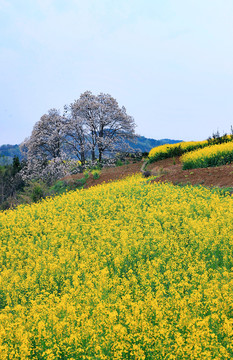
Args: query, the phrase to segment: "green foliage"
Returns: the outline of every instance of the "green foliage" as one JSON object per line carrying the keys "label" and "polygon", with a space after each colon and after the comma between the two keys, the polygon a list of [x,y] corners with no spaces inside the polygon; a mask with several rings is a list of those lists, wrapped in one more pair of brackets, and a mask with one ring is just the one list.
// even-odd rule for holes
{"label": "green foliage", "polygon": [[116,166],[122,166],[123,164],[123,163],[119,158],[116,162]]}
{"label": "green foliage", "polygon": [[83,173],[85,179],[88,179],[89,177],[89,170],[85,170]]}
{"label": "green foliage", "polygon": [[101,170],[102,168],[102,164],[99,162],[97,162],[97,164],[93,166],[91,166],[91,170]]}
{"label": "green foliage", "polygon": [[33,183],[31,191],[31,195],[30,195],[33,202],[37,202],[44,198],[45,196],[45,192],[42,185],[41,184],[37,182],[38,183]]}
{"label": "green foliage", "polygon": [[59,180],[57,181],[56,181],[54,185],[50,187],[50,193],[53,194],[58,195],[64,193],[67,189],[67,183],[63,181]]}
{"label": "green foliage", "polygon": [[12,175],[14,176],[22,169],[23,165],[20,161],[18,156],[14,156],[13,160],[12,169]]}
{"label": "green foliage", "polygon": [[[78,187],[83,187],[83,185],[85,185],[87,179],[85,176],[84,178],[78,179],[75,180],[74,185],[74,186],[80,188]],[[89,175],[88,176],[89,178]]]}
{"label": "green foliage", "polygon": [[47,196],[49,195],[49,189],[47,185],[44,182],[40,181],[31,181],[19,192],[16,195],[16,201],[15,205],[18,205],[28,203],[38,202],[43,199]]}
{"label": "green foliage", "polygon": [[92,170],[92,172],[91,172],[93,176],[94,179],[98,179],[100,176],[101,171],[99,170]]}
{"label": "green foliage", "polygon": [[67,191],[74,190],[78,188],[80,189],[81,188],[85,185],[86,181],[89,177],[89,172],[87,171],[85,171],[84,177],[80,179],[76,179],[69,182],[58,180],[60,181],[56,181],[54,185],[49,188],[48,195],[59,195],[64,193]]}
{"label": "green foliage", "polygon": [[24,163],[19,160],[18,156],[15,156],[12,164],[4,165],[0,166],[0,209],[3,210],[14,206],[16,196],[18,192],[22,190],[24,186],[24,182],[19,174],[20,171],[24,165]]}

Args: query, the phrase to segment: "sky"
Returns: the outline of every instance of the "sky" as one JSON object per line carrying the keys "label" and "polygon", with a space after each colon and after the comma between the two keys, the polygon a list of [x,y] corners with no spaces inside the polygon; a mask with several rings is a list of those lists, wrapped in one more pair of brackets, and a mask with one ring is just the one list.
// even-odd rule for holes
{"label": "sky", "polygon": [[218,130],[220,134],[228,132],[233,124],[233,0],[228,0],[0,0],[0,144],[18,144],[31,135],[34,124],[52,108],[58,108],[63,114],[63,107],[78,99],[82,93],[88,90],[94,94],[107,93],[114,97],[121,106],[125,106],[128,114],[134,117],[137,133],[146,137],[157,139],[204,140]]}

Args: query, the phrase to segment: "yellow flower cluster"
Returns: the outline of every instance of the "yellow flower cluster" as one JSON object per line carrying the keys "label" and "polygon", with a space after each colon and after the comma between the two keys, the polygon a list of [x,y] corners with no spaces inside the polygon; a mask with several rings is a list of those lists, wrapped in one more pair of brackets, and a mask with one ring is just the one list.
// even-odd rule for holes
{"label": "yellow flower cluster", "polygon": [[203,149],[199,149],[185,154],[180,158],[183,164],[183,169],[202,168],[214,166],[218,166],[226,164],[233,162],[233,142],[229,142],[217,145],[209,146]]}
{"label": "yellow flower cluster", "polygon": [[196,141],[182,142],[173,144],[169,144],[161,145],[150,150],[148,157],[149,157],[149,161],[151,162],[175,156],[179,156],[186,152],[201,148],[202,148],[208,145],[208,140],[203,140],[205,141]]}
{"label": "yellow flower cluster", "polygon": [[170,184],[152,183],[138,176],[51,198],[36,204],[19,206],[16,210],[0,212],[0,359],[49,359],[142,359],[233,359],[233,205],[231,197],[200,187],[176,187]]}

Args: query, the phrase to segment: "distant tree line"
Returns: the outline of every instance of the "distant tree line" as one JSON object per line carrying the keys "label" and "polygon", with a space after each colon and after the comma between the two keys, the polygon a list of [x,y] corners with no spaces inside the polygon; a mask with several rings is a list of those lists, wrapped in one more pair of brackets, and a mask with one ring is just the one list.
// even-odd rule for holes
{"label": "distant tree line", "polygon": [[18,145],[12,145],[7,144],[0,146],[0,165],[4,165],[11,164],[13,160],[13,159],[16,155],[19,159],[20,160],[22,160],[22,156]]}
{"label": "distant tree line", "polygon": [[17,193],[22,190],[25,184],[20,173],[24,165],[24,161],[20,162],[19,158],[20,157],[16,156],[13,158],[13,162],[12,164],[2,165],[0,167],[0,209],[4,210],[12,206],[15,202],[14,200]]}

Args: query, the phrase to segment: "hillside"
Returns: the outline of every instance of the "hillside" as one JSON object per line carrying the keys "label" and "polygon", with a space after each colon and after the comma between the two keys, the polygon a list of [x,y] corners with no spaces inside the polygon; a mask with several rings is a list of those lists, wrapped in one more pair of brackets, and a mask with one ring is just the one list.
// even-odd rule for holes
{"label": "hillside", "polygon": [[[23,204],[14,210],[0,212],[0,264],[1,270],[0,293],[0,359],[133,359],[233,359],[232,331],[233,281],[232,272],[233,264],[232,259],[233,223],[232,184],[233,163],[214,167],[183,170],[181,162],[184,155],[150,162],[147,167],[152,176],[148,178],[142,177],[140,172],[143,162],[129,157],[124,165],[99,170],[92,169],[82,185],[83,189],[48,197],[41,201],[30,205]],[[86,173],[64,177],[59,183],[77,185]],[[206,153],[218,155],[219,145],[204,148]],[[183,148],[197,144],[182,143]],[[94,178],[94,170],[98,172],[99,178]],[[190,155],[201,153],[198,149]],[[225,150],[225,143],[219,147]]]}
{"label": "hillside", "polygon": [[152,174],[160,176],[152,181],[161,182],[170,182],[176,185],[183,185],[187,184],[194,185],[201,185],[209,187],[216,187],[223,188],[225,187],[233,189],[233,164],[224,165],[216,167],[201,168],[186,170],[182,170],[182,165],[180,161],[179,157],[173,159],[166,159],[157,161],[156,163],[150,164],[150,169],[152,170]]}
{"label": "hillside", "polygon": [[0,146],[0,165],[6,165],[12,163],[14,156],[18,156],[21,161],[22,156],[19,147],[19,145],[11,145],[8,144]]}
{"label": "hillside", "polygon": [[[229,359],[233,357],[232,328],[233,280],[232,276],[233,206],[231,197],[205,188],[183,187],[151,182],[138,175],[126,179],[50,198],[30,206],[19,206],[15,211],[0,212],[0,264],[2,269],[0,287],[0,337],[1,359],[161,359]],[[123,174],[123,166],[115,169]]]}
{"label": "hillside", "polygon": [[142,152],[149,152],[152,148],[165,144],[173,144],[181,142],[181,140],[164,139],[156,140],[151,138],[147,138],[143,136],[137,136],[135,142],[129,142],[130,147],[131,147],[136,150],[138,150]]}
{"label": "hillside", "polygon": [[[158,177],[152,181],[159,182],[170,182],[176,185],[183,185],[188,184],[197,185],[201,185],[209,187],[214,187],[214,186],[222,188],[224,187],[233,188],[233,164],[225,165],[217,167],[203,168],[188,170],[182,170],[182,166],[179,157],[175,157],[177,158],[160,160],[154,163],[148,164],[150,165],[146,168],[151,171],[151,176],[156,176]],[[99,184],[121,179],[127,176],[139,173],[142,166],[143,162],[139,162],[112,168],[105,168],[101,171],[99,179],[94,179],[91,175],[87,180],[84,188]],[[64,178],[67,182],[72,182],[83,177],[82,173]]]}

